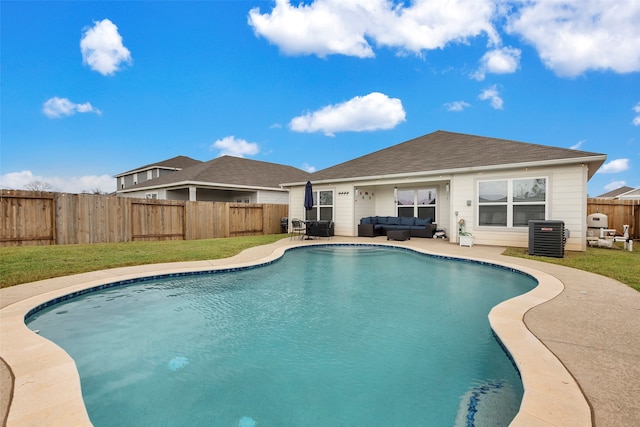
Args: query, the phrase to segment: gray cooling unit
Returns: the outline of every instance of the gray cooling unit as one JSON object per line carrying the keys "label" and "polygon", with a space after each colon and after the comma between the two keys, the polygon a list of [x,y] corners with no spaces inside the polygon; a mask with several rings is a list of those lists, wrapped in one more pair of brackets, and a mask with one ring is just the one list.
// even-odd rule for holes
{"label": "gray cooling unit", "polygon": [[564,221],[541,221],[531,220],[529,223],[529,239],[528,254],[533,255],[562,258],[564,256],[565,234],[564,225]]}

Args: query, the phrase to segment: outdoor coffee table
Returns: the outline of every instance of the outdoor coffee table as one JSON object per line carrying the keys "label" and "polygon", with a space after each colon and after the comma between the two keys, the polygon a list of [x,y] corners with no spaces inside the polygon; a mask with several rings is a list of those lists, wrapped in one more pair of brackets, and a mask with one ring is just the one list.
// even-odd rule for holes
{"label": "outdoor coffee table", "polygon": [[408,230],[388,230],[386,236],[387,234],[387,240],[394,240],[401,241],[410,240],[410,231]]}

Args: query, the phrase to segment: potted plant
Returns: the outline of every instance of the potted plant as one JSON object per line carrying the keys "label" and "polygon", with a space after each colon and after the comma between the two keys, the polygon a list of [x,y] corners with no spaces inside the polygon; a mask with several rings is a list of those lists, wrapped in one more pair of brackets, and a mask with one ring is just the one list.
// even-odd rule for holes
{"label": "potted plant", "polygon": [[464,219],[460,219],[458,222],[459,226],[459,245],[462,246],[467,246],[472,247],[473,245],[473,237],[471,233],[464,231],[465,221]]}

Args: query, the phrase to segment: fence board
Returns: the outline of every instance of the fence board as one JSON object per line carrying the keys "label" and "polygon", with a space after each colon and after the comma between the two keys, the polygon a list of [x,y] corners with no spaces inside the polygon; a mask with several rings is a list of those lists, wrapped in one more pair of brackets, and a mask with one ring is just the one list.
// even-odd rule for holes
{"label": "fence board", "polygon": [[263,205],[249,204],[240,204],[232,203],[229,208],[229,236],[243,236],[263,234]]}
{"label": "fence board", "polygon": [[132,240],[185,240],[184,214],[185,208],[185,202],[159,201],[155,200],[132,201],[131,230],[131,236]]}
{"label": "fence board", "polygon": [[28,245],[48,245],[55,244],[55,228],[54,197],[53,193],[43,192],[9,191],[4,190],[0,195],[0,217],[2,221],[0,228],[0,245],[5,246]]}
{"label": "fence board", "polygon": [[287,216],[288,205],[247,204],[136,199],[112,196],[23,191],[17,190],[0,190],[0,246],[35,245],[123,242],[137,240],[200,239],[247,235],[280,233],[280,216]]}

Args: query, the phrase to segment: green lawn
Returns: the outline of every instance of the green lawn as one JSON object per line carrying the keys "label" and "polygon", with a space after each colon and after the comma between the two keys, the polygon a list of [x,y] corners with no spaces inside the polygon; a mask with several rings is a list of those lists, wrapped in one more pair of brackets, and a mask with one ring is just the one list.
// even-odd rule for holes
{"label": "green lawn", "polygon": [[4,288],[18,284],[56,277],[111,268],[156,263],[218,259],[232,256],[247,248],[271,243],[286,237],[285,234],[185,241],[181,240],[150,242],[135,242],[77,245],[0,247],[0,287]]}
{"label": "green lawn", "polygon": [[[249,247],[272,243],[286,237],[286,234],[186,241],[136,242],[81,245],[0,247],[0,287],[4,288],[18,284],[56,277],[111,268],[144,264],[226,258],[234,255]],[[552,258],[527,255],[527,248],[510,248],[505,251],[505,255],[527,258],[571,267],[596,273],[616,279],[640,291],[640,242],[636,242],[633,253],[621,249],[621,244],[615,249],[588,248],[586,252],[566,252],[564,258]]]}
{"label": "green lawn", "polygon": [[586,252],[565,252],[564,258],[553,258],[537,256],[529,256],[527,248],[510,248],[505,251],[504,255],[526,258],[565,266],[600,274],[617,280],[628,285],[636,290],[640,291],[640,242],[634,242],[633,253],[622,249],[622,243],[617,243],[615,248],[610,249],[589,247]]}

